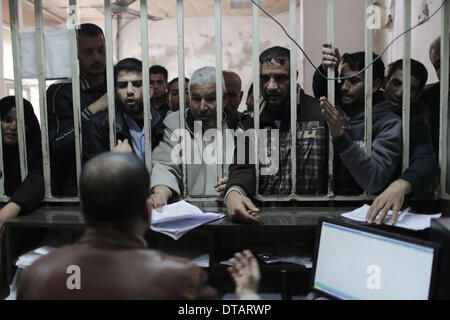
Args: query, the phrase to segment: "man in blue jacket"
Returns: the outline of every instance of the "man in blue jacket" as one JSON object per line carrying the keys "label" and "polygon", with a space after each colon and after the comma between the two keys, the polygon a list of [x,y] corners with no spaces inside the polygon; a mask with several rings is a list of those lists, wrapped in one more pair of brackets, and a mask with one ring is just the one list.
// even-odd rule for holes
{"label": "man in blue jacket", "polygon": [[[145,160],[145,140],[144,121],[143,98],[142,75],[142,62],[134,58],[127,58],[118,62],[114,69],[115,93],[116,106],[115,111],[116,148],[115,151],[131,151],[138,156],[140,160]],[[104,110],[93,117],[90,122],[83,127],[83,160],[86,162],[98,154],[110,150],[108,110]],[[151,125],[151,145],[153,149],[157,146],[163,135],[164,127],[162,118],[158,112],[151,106],[151,117],[149,125]]]}
{"label": "man in blue jacket", "polygon": [[[348,122],[350,129],[345,130],[340,120],[338,108],[332,105],[324,95],[320,95],[320,102],[322,109],[322,114],[328,125],[333,141],[333,145],[335,152],[335,173],[334,178],[336,194],[361,194],[363,190],[370,194],[375,194],[381,191],[392,181],[395,171],[401,160],[401,119],[393,113],[391,104],[382,97],[381,86],[384,76],[384,65],[381,59],[376,60],[373,67],[373,95],[374,99],[372,131],[373,142],[371,155],[366,154],[364,137],[365,131],[365,86],[364,73],[360,73],[365,63],[365,52],[343,54],[340,75],[345,78],[338,85],[336,104],[341,106],[349,120]],[[326,87],[326,81],[316,74],[314,78],[314,88]],[[329,60],[324,53],[322,68],[324,70]],[[317,85],[317,81],[321,81],[321,85]],[[378,57],[374,54],[374,60]],[[339,64],[335,63],[334,68]]]}
{"label": "man in blue jacket", "polygon": [[[422,196],[428,193],[438,182],[440,171],[437,160],[431,144],[430,132],[425,124],[423,113],[424,107],[420,103],[421,94],[427,79],[427,70],[419,61],[411,60],[411,101],[409,167],[375,199],[366,217],[367,222],[372,223],[380,212],[378,223],[381,223],[389,210],[393,210],[393,215],[392,220],[395,225],[398,217],[398,212],[402,206],[406,195],[417,196]],[[399,60],[392,63],[388,76],[386,90],[384,96],[392,105],[393,111],[400,116],[402,115],[402,71],[403,61]],[[325,67],[330,66],[335,66],[340,60],[339,51],[331,48],[327,43],[323,48],[323,64]],[[324,86],[320,85],[318,76],[316,73],[314,83],[314,91],[316,95],[324,91]]]}

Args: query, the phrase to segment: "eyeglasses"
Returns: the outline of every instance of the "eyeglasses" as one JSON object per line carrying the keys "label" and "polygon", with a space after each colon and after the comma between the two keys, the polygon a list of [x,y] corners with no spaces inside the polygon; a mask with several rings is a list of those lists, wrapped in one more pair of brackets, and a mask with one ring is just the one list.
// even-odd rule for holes
{"label": "eyeglasses", "polygon": [[118,88],[123,89],[128,87],[128,83],[131,82],[133,87],[137,88],[142,87],[142,80],[136,80],[132,81],[118,81],[116,85]]}

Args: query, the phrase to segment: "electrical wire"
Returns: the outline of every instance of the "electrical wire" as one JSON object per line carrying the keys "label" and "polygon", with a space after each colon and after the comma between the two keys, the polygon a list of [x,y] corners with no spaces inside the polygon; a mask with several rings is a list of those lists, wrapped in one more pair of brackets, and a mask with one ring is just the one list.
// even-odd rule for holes
{"label": "electrical wire", "polygon": [[253,0],[249,0],[276,23],[279,25],[289,39],[295,43],[295,44],[300,50],[304,55],[308,61],[319,74],[325,79],[334,81],[338,80],[342,80],[352,78],[362,73],[379,59],[381,59],[382,56],[392,44],[402,36],[428,21],[441,10],[444,5],[448,0],[443,0],[439,8],[430,16],[425,20],[419,23],[398,35],[390,42],[377,58],[370,63],[357,73],[350,76],[334,78],[329,78],[320,71],[314,64],[303,49],[301,47],[289,34],[283,26],[272,16],[263,8]]}

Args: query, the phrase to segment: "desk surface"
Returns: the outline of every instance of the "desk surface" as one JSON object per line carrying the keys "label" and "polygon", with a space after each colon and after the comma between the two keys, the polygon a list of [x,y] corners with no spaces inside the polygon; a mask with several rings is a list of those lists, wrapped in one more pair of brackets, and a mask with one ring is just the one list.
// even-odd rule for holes
{"label": "desk surface", "polygon": [[[234,223],[225,218],[211,222],[205,225],[208,228],[232,226],[237,227],[272,226],[315,226],[320,216],[336,217],[340,216],[340,214],[354,210],[354,207],[280,207],[278,208],[261,208],[260,217],[260,222],[256,225],[249,225]],[[17,217],[7,222],[7,224],[25,226],[29,225],[34,227],[65,226],[84,226],[85,222],[80,212],[80,207],[76,206],[72,207],[50,206],[46,206],[38,209],[29,215]],[[202,210],[209,212],[219,212],[224,213],[225,208],[211,207],[203,207]]]}

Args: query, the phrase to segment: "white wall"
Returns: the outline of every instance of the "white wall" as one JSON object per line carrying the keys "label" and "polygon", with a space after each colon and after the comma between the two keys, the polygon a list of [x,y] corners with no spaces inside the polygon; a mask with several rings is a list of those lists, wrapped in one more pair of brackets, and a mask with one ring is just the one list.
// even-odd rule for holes
{"label": "white wall", "polygon": [[[412,31],[411,36],[411,57],[421,62],[427,67],[428,73],[428,83],[432,83],[437,81],[436,73],[429,59],[429,47],[432,41],[441,34],[441,23],[442,11],[439,11],[434,17]],[[412,0],[412,10],[411,21],[412,27],[418,23],[418,17],[422,9],[422,3],[425,2],[428,4],[430,15],[436,11],[442,3],[442,0]],[[387,37],[390,40],[402,32],[403,32],[403,1],[395,1],[395,13],[394,26],[392,31],[388,32]],[[391,62],[403,57],[403,41],[401,38],[395,42],[391,49],[388,51],[386,63]]]}
{"label": "white wall", "polygon": [[[245,94],[252,80],[252,16],[231,17],[226,15],[222,20],[222,45],[223,69],[235,70],[242,77]],[[185,18],[184,26],[185,34],[185,64],[186,76],[190,76],[195,69],[207,65],[215,65],[215,34],[214,17],[202,18]],[[365,2],[360,0],[336,0],[335,11],[335,42],[341,53],[360,51],[364,49]],[[297,8],[297,39],[316,66],[321,62],[321,45],[326,39],[326,0],[304,0],[302,4],[304,11],[300,15],[300,8]],[[178,76],[177,49],[177,23],[175,19],[167,19],[157,22],[149,21],[149,64],[162,64],[169,70],[169,79]],[[428,58],[428,49],[430,42],[440,34],[441,13],[438,13],[434,18],[412,32],[412,57],[424,63],[429,71],[429,82],[436,81],[435,73]],[[403,31],[403,0],[379,0],[378,2],[387,7],[391,4],[394,21],[393,28],[389,30],[374,30],[374,51],[379,53],[393,37]],[[120,45],[120,59],[127,57],[141,58],[140,19],[135,19],[126,25],[121,32]],[[260,51],[274,45],[289,46],[290,41],[284,34],[278,25],[265,16],[260,16]],[[303,55],[298,49],[298,69],[300,73],[298,81],[305,89],[307,93],[312,94],[312,77],[315,69],[303,59]],[[413,0],[412,23],[416,25],[423,1],[429,3],[430,14],[436,10],[443,0]],[[6,78],[12,78],[11,48],[8,40],[9,32],[4,32],[4,74]],[[402,39],[400,39],[382,56],[386,65],[390,62],[402,56]],[[289,12],[286,11],[273,15],[289,31]],[[90,21],[97,24],[104,29],[104,21]],[[113,20],[113,35],[116,31],[116,21]],[[116,51],[114,47],[114,62],[117,62]],[[245,107],[243,101],[240,108]],[[303,17],[303,31],[301,26]]]}
{"label": "white wall", "polygon": [[[252,16],[224,16],[222,20],[222,64],[224,70],[233,70],[241,76],[243,83],[244,97],[240,107],[245,109],[245,97],[252,80],[252,52],[253,48],[252,27]],[[188,78],[198,68],[208,65],[215,66],[216,62],[215,34],[214,16],[204,18],[184,18],[184,35],[185,71]],[[163,65],[169,70],[169,80],[178,76],[177,40],[177,21],[173,19],[168,19],[156,22],[149,21],[149,63]],[[278,25],[267,17],[260,17],[259,40],[261,51],[271,46],[278,45],[288,47],[290,41],[284,34]],[[127,25],[121,32],[121,49],[120,58],[131,57],[141,58],[140,21],[136,20]],[[274,16],[289,32],[289,12],[285,11]],[[300,19],[299,8],[297,8],[297,39],[300,40]],[[301,62],[299,57],[297,66],[301,67]]]}
{"label": "white wall", "polygon": [[[335,0],[335,46],[339,48],[341,55],[346,52],[363,51],[365,46],[364,37],[365,5],[365,1],[345,0]],[[314,63],[315,67],[319,65],[321,61],[321,46],[327,39],[327,15],[326,6],[327,0],[304,0],[304,45],[307,54]],[[306,61],[305,74],[305,88],[306,92],[312,94],[312,79],[315,69]]]}
{"label": "white wall", "polygon": [[[252,17],[222,17],[223,68],[236,71],[243,80],[243,88],[245,93],[252,81]],[[186,74],[188,78],[196,68],[207,65],[215,65],[214,17],[205,18],[186,18],[184,26],[185,30],[185,66]],[[336,44],[342,48],[341,52],[364,50],[364,2],[352,0],[337,0],[336,5]],[[149,46],[150,64],[160,64],[166,66],[169,72],[169,78],[177,77],[176,19],[168,19],[156,22],[149,22]],[[304,11],[303,48],[317,67],[321,60],[321,45],[326,39],[326,0],[305,0],[304,5]],[[286,36],[278,25],[267,17],[260,16],[260,51],[275,45],[289,47],[290,40]],[[121,58],[132,56],[137,58],[141,57],[140,48],[140,24],[137,20],[130,23],[123,29],[121,39]],[[303,54],[297,49],[298,57],[299,82],[303,85],[307,93],[312,94],[312,77],[314,73],[313,67],[307,62],[303,63]],[[285,11],[273,16],[289,31],[289,12]],[[301,44],[301,25],[300,8],[297,8],[297,41]],[[245,107],[243,102],[240,107]]]}

